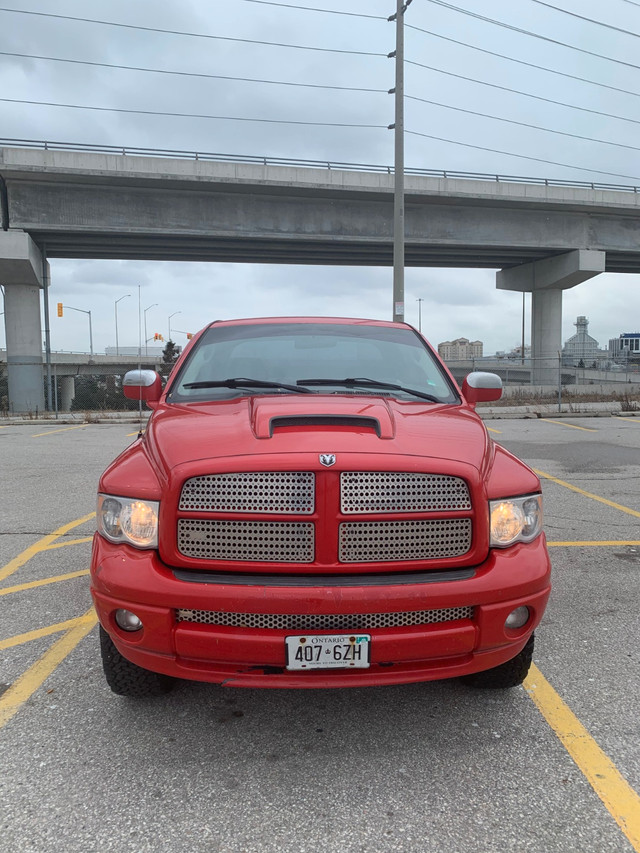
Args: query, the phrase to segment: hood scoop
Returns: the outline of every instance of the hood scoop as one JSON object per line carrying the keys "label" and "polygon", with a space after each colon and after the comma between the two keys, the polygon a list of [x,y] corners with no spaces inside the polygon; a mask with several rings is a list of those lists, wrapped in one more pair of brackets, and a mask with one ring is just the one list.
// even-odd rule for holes
{"label": "hood scoop", "polygon": [[291,399],[278,398],[277,402],[268,397],[253,399],[251,403],[252,428],[257,438],[262,439],[272,438],[276,430],[293,427],[304,430],[316,427],[333,427],[339,430],[349,430],[355,432],[365,431],[374,433],[379,439],[390,439],[394,437],[395,427],[392,413],[385,402],[366,403],[351,398],[343,399],[318,396],[317,398]]}

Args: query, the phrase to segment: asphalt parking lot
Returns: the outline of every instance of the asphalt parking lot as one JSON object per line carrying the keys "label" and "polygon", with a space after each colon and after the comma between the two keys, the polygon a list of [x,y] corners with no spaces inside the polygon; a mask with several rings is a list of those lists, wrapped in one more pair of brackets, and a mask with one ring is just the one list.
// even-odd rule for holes
{"label": "asphalt parking lot", "polygon": [[103,678],[87,578],[97,477],[110,460],[136,438],[133,425],[0,424],[0,850],[141,853],[149,851],[244,853],[348,853],[502,851],[640,851],[640,417],[487,420],[493,438],[535,467],[543,481],[546,527],[554,569],[552,598],[537,638],[535,664],[524,686],[507,692],[477,692],[456,682],[336,691],[239,690],[185,682],[164,698],[135,702],[112,695]]}

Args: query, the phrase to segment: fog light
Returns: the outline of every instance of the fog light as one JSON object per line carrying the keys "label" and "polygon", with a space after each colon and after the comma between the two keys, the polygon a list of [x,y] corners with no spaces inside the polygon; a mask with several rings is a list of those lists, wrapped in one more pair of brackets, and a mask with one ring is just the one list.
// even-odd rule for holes
{"label": "fog light", "polygon": [[118,609],[115,613],[115,620],[117,624],[122,630],[130,632],[139,631],[142,627],[142,621],[133,613],[125,609]]}
{"label": "fog light", "polygon": [[515,609],[510,613],[505,622],[505,627],[511,629],[517,629],[523,627],[529,619],[530,614],[529,612],[529,608],[525,606],[522,606]]}

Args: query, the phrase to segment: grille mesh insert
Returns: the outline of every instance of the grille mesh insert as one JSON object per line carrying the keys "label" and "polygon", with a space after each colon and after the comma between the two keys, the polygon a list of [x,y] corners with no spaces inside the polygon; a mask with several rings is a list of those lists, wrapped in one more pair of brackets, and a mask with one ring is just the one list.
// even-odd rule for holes
{"label": "grille mesh insert", "polygon": [[461,556],[467,552],[471,545],[472,523],[470,518],[437,520],[376,522],[347,522],[340,524],[339,541],[339,561],[345,563],[430,559]]}
{"label": "grille mesh insert", "polygon": [[395,472],[342,472],[341,477],[341,510],[346,514],[416,512],[458,510],[471,510],[471,503],[468,487],[464,480],[453,476],[419,473]]}
{"label": "grille mesh insert", "polygon": [[212,560],[254,561],[304,563],[312,562],[314,558],[314,525],[310,522],[289,523],[285,522],[257,522],[180,519],[178,523],[178,550],[183,556]]}
{"label": "grille mesh insert", "polygon": [[357,631],[374,629],[426,625],[473,618],[474,609],[471,605],[437,610],[362,614],[273,614],[221,612],[185,609],[176,609],[176,620],[182,622],[253,629],[287,630],[300,631],[332,630],[343,631],[348,630]]}
{"label": "grille mesh insert", "polygon": [[311,514],[314,510],[314,498],[315,480],[313,472],[252,472],[230,473],[200,476],[189,479],[183,485],[179,507],[183,511],[200,511],[287,514]]}

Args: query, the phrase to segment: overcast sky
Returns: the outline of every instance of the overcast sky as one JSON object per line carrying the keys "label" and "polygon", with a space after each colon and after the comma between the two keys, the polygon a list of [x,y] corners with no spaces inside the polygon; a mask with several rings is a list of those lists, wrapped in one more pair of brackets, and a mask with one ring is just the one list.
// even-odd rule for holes
{"label": "overcast sky", "polygon": [[[11,139],[82,143],[384,165],[393,165],[393,97],[386,92],[394,85],[394,25],[385,19],[395,11],[395,0],[309,0],[271,3],[251,0],[10,0],[0,12],[0,145]],[[640,1],[541,0],[413,0],[406,14],[406,167],[640,185]],[[130,347],[138,344],[138,286],[149,332],[168,334],[169,319],[178,345],[212,318],[308,314],[391,318],[392,269],[375,268],[52,260],[51,301],[92,311],[94,351],[115,345],[115,302],[118,298],[119,344]],[[493,270],[426,269],[406,271],[405,319],[417,326],[420,305],[423,330],[432,343],[463,336],[484,341],[486,354],[518,346],[521,337],[522,295],[496,290]],[[589,317],[589,333],[604,346],[622,332],[640,330],[640,276],[603,274],[564,293],[563,340],[572,335],[577,314]],[[52,350],[88,351],[88,316],[71,310],[58,319],[53,310],[51,322]],[[530,297],[526,297],[526,339],[530,338]],[[309,126],[304,121],[348,126]]]}

